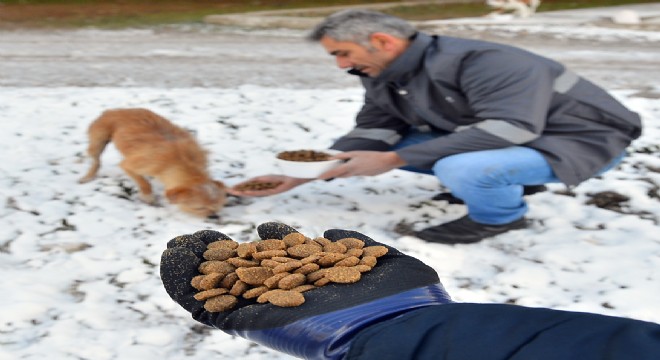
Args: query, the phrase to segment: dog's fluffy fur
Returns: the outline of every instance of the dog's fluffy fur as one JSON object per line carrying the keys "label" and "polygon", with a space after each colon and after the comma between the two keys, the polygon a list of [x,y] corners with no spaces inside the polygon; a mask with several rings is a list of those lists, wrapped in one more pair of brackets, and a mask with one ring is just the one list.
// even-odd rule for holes
{"label": "dog's fluffy fur", "polygon": [[114,109],[106,111],[89,126],[88,133],[89,139],[88,154],[92,161],[91,167],[86,175],[79,180],[80,184],[93,180],[100,167],[100,157],[107,144],[112,141],[117,149],[123,156],[120,166],[138,185],[141,199],[149,204],[154,202],[151,185],[145,176],[152,177],[163,183],[168,201],[176,205],[184,212],[203,217],[217,217],[217,213],[224,206],[226,199],[226,188],[222,182],[211,179],[207,171],[207,152],[201,147],[190,133],[149,110],[136,108],[137,109]]}

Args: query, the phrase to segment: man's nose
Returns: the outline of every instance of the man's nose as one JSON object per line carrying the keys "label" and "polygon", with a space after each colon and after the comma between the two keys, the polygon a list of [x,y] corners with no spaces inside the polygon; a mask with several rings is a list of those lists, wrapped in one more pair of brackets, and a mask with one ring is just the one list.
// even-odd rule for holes
{"label": "man's nose", "polygon": [[336,63],[339,68],[343,69],[352,67],[352,63],[346,59],[344,58],[336,58]]}

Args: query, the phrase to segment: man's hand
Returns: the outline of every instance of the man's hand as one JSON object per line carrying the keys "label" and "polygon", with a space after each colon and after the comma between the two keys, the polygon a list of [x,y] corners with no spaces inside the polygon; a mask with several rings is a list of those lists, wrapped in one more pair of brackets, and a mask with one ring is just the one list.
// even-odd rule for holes
{"label": "man's hand", "polygon": [[342,178],[356,176],[372,176],[381,174],[386,172],[406,165],[406,162],[402,159],[394,152],[364,151],[351,151],[338,154],[332,157],[335,159],[342,159],[347,161],[345,163],[325,172],[318,177],[322,179]]}
{"label": "man's hand", "polygon": [[[235,185],[227,190],[228,193],[236,196],[247,197],[261,197],[273,195],[288,191],[289,190],[300,185],[313,180],[314,179],[306,179],[290,177],[282,175],[264,175],[247,180]],[[251,184],[270,184],[272,187],[261,189],[250,188],[245,186]]]}

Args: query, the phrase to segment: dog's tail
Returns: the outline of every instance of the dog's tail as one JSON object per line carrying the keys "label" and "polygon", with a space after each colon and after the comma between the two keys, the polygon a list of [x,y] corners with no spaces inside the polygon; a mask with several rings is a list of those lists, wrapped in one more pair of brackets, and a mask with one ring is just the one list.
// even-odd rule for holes
{"label": "dog's tail", "polygon": [[78,180],[79,183],[85,183],[94,179],[101,165],[100,159],[101,155],[110,141],[112,136],[113,128],[112,124],[105,120],[109,117],[107,112],[105,112],[89,126],[88,133],[89,144],[87,149],[87,153],[92,162],[90,168],[85,176]]}

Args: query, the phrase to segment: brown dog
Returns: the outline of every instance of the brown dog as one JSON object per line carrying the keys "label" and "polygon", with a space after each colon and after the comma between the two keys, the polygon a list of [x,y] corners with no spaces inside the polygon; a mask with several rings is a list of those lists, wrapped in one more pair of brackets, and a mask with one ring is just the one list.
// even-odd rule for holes
{"label": "brown dog", "polygon": [[89,139],[88,154],[92,160],[92,165],[87,174],[78,181],[85,184],[94,178],[100,166],[100,155],[111,140],[117,149],[124,157],[119,166],[138,184],[141,199],[150,204],[154,202],[151,186],[145,176],[153,177],[163,183],[168,201],[178,206],[182,211],[204,217],[217,218],[217,212],[224,206],[226,199],[225,185],[221,182],[211,179],[207,171],[207,153],[196,141],[190,133],[149,110],[136,108],[137,109],[115,109],[106,111],[90,125],[88,132]]}

